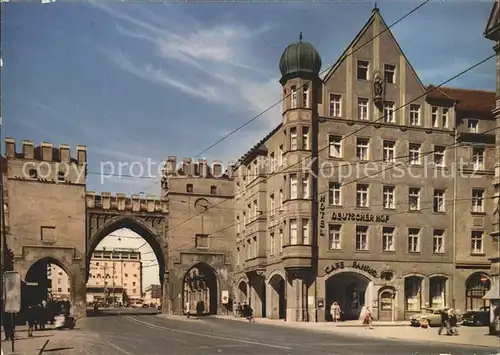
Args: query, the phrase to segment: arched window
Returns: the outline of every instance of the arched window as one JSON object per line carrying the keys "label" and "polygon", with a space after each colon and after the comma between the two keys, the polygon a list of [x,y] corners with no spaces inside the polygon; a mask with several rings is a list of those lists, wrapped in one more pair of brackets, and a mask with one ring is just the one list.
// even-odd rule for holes
{"label": "arched window", "polygon": [[474,310],[479,308],[485,306],[487,301],[482,299],[484,295],[488,292],[491,286],[491,282],[487,274],[479,272],[471,275],[466,282],[466,310]]}
{"label": "arched window", "polygon": [[212,195],[216,195],[217,193],[217,186],[213,185],[210,188],[210,194]]}
{"label": "arched window", "polygon": [[186,192],[188,193],[192,193],[193,191],[193,185],[191,184],[187,184],[186,187]]}
{"label": "arched window", "polygon": [[415,276],[410,276],[405,279],[405,310],[412,312],[416,311],[420,311],[421,307],[421,290],[422,278]]}

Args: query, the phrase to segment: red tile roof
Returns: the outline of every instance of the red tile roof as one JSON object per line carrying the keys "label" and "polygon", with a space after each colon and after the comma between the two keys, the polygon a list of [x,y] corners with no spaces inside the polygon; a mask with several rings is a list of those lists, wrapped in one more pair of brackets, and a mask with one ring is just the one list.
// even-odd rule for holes
{"label": "red tile roof", "polygon": [[489,91],[475,90],[447,87],[441,87],[433,90],[434,87],[430,85],[427,90],[432,90],[428,93],[427,97],[434,100],[451,100],[456,102],[456,110],[469,113],[475,113],[483,115],[487,117],[491,117],[495,102],[495,92]]}

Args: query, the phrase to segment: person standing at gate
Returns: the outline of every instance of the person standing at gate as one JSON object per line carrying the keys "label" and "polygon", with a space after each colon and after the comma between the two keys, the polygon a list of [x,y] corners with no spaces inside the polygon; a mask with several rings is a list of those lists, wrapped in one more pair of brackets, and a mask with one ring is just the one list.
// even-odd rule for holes
{"label": "person standing at gate", "polygon": [[340,319],[340,311],[341,313],[340,307],[337,302],[333,302],[331,306],[330,311],[332,317],[332,321],[334,322],[338,322]]}
{"label": "person standing at gate", "polygon": [[185,311],[187,318],[190,318],[190,303],[191,302],[187,301],[185,303]]}

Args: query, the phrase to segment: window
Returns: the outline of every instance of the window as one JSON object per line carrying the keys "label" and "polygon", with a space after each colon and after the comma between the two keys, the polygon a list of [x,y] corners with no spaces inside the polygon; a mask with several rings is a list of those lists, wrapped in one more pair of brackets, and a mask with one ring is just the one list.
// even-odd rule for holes
{"label": "window", "polygon": [[297,174],[291,174],[290,177],[290,199],[297,199]]}
{"label": "window", "polygon": [[283,197],[283,191],[281,188],[279,191],[279,196],[278,207],[281,208],[283,203],[284,198]]}
{"label": "window", "polygon": [[187,184],[186,187],[186,192],[188,193],[192,193],[193,191],[193,185],[191,184]]}
{"label": "window", "polygon": [[409,146],[409,163],[412,165],[419,165],[421,164],[420,155],[421,145],[417,143],[410,143]]}
{"label": "window", "polygon": [[369,158],[369,139],[359,138],[357,138],[357,145],[356,150],[357,158],[360,160],[368,160]]}
{"label": "window", "polygon": [[434,107],[434,105],[431,109],[432,127],[436,128],[439,127],[438,116],[438,107]]}
{"label": "window", "polygon": [[445,211],[445,191],[443,190],[434,190],[434,212],[444,213]]}
{"label": "window", "polygon": [[444,230],[434,230],[433,233],[433,252],[437,254],[444,253]]}
{"label": "window", "polygon": [[211,195],[216,195],[217,193],[217,186],[213,186],[215,185],[211,186],[210,191]]}
{"label": "window", "polygon": [[253,202],[253,210],[252,212],[254,217],[257,217],[258,215],[258,202],[259,201],[255,200]]}
{"label": "window", "polygon": [[303,199],[307,199],[310,198],[310,192],[309,179],[309,175],[307,174],[304,175],[302,179],[302,197]]}
{"label": "window", "polygon": [[305,108],[309,108],[309,91],[310,93],[309,87],[308,85],[304,85],[303,90],[303,107]]}
{"label": "window", "polygon": [[358,119],[363,120],[367,120],[369,119],[368,108],[368,99],[362,98],[358,98]]}
{"label": "window", "polygon": [[304,127],[303,125],[302,130],[302,149],[305,150],[309,150],[309,127]]}
{"label": "window", "polygon": [[384,208],[389,209],[394,209],[395,207],[395,187],[393,186],[383,186],[383,204]]}
{"label": "window", "polygon": [[297,150],[297,128],[294,127],[290,129],[290,150]]}
{"label": "window", "polygon": [[368,192],[369,186],[365,184],[357,184],[356,202],[356,206],[359,207],[368,207]]}
{"label": "window", "polygon": [[447,128],[448,126],[448,115],[449,109],[447,108],[442,108],[442,126],[443,128]]}
{"label": "window", "polygon": [[291,89],[291,108],[296,108],[297,106],[297,91],[296,86],[292,86]]}
{"label": "window", "polygon": [[369,78],[369,61],[359,60],[357,62],[357,79],[364,80],[368,80]]}
{"label": "window", "polygon": [[283,250],[284,240],[284,236],[283,231],[281,228],[279,231],[279,251],[281,254]]}
{"label": "window", "polygon": [[281,167],[283,164],[283,153],[284,155],[283,149],[283,145],[280,145],[279,147],[278,164]]}
{"label": "window", "polygon": [[297,240],[297,222],[295,219],[291,219],[293,220],[290,220],[290,245],[296,245],[298,241]]}
{"label": "window", "polygon": [[483,238],[484,232],[482,231],[472,231],[471,234],[471,253],[474,254],[483,254],[484,252],[484,247]]}
{"label": "window", "polygon": [[414,104],[410,105],[410,117],[409,124],[415,126],[421,125],[420,124],[420,105],[419,105]]}
{"label": "window", "polygon": [[412,211],[419,211],[420,209],[420,188],[409,188],[409,210]]}
{"label": "window", "polygon": [[236,220],[237,234],[241,233],[240,232],[240,216],[238,216],[237,215]]}
{"label": "window", "polygon": [[472,212],[480,213],[484,212],[484,206],[483,202],[484,196],[484,190],[478,189],[473,189],[472,192]]}
{"label": "window", "polygon": [[484,148],[473,147],[472,157],[473,165],[473,169],[476,170],[485,170],[484,159],[485,152]]}
{"label": "window", "polygon": [[271,216],[273,216],[275,211],[275,198],[274,194],[271,194],[269,197],[269,211]]}
{"label": "window", "polygon": [[[198,248],[208,248],[209,246],[209,236],[206,234],[196,234],[195,237],[195,247]],[[127,275],[124,276],[127,277]]]}
{"label": "window", "polygon": [[240,256],[241,251],[239,247],[237,248],[236,257],[236,265],[240,265],[241,263],[241,258],[240,260],[241,254]]}
{"label": "window", "polygon": [[383,239],[382,242],[382,248],[384,252],[391,252],[395,251],[394,234],[394,227],[383,227],[382,232]]}
{"label": "window", "polygon": [[383,141],[383,161],[386,163],[391,163],[395,162],[395,142],[393,141]]}
{"label": "window", "polygon": [[411,253],[416,253],[420,252],[420,240],[419,236],[420,230],[416,228],[410,228],[408,231],[408,252]]}
{"label": "window", "polygon": [[329,192],[328,201],[329,205],[334,206],[341,206],[341,187],[340,183],[336,182],[329,182]]}
{"label": "window", "polygon": [[390,83],[394,84],[395,82],[395,76],[396,66],[394,65],[388,64],[384,64],[384,79],[386,83]]}
{"label": "window", "polygon": [[421,296],[422,290],[421,292],[422,279],[418,277],[414,276],[406,277],[404,286],[405,290],[405,306],[407,311],[411,311],[416,312],[421,310]]}
{"label": "window", "polygon": [[468,124],[467,128],[469,133],[478,133],[478,120],[468,119]]}
{"label": "window", "polygon": [[335,117],[341,117],[341,95],[335,94],[330,94],[330,116]]}
{"label": "window", "polygon": [[434,146],[434,166],[436,167],[443,168],[445,165],[445,153],[446,147],[440,146]]}
{"label": "window", "polygon": [[303,244],[310,244],[309,225],[309,219],[302,219],[302,232]]}
{"label": "window", "polygon": [[270,251],[269,255],[271,256],[274,255],[275,249],[275,237],[274,233],[270,233]]}
{"label": "window", "polygon": [[275,171],[276,167],[276,163],[275,154],[276,153],[272,152],[269,157],[270,171],[271,173]]}
{"label": "window", "polygon": [[252,257],[254,257],[254,258],[258,256],[258,248],[257,237],[253,237],[252,240]]}
{"label": "window", "polygon": [[364,226],[356,226],[356,250],[359,251],[367,251],[368,249],[368,227]]}
{"label": "window", "polygon": [[329,248],[332,250],[337,250],[341,249],[341,225],[330,225],[332,224],[328,225],[329,239]]}
{"label": "window", "polygon": [[341,158],[341,137],[337,136],[330,135],[329,138],[329,156],[332,157],[337,158]]}
{"label": "window", "polygon": [[394,103],[392,102],[384,102],[383,109],[383,113],[384,117],[383,121],[386,123],[395,123],[394,107]]}

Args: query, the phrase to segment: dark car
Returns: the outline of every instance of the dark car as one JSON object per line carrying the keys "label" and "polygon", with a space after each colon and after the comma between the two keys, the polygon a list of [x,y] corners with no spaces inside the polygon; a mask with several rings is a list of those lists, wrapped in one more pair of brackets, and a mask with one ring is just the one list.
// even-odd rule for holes
{"label": "dark car", "polygon": [[479,309],[465,312],[462,319],[463,321],[462,325],[484,326],[488,326],[490,322],[490,307],[480,307]]}

